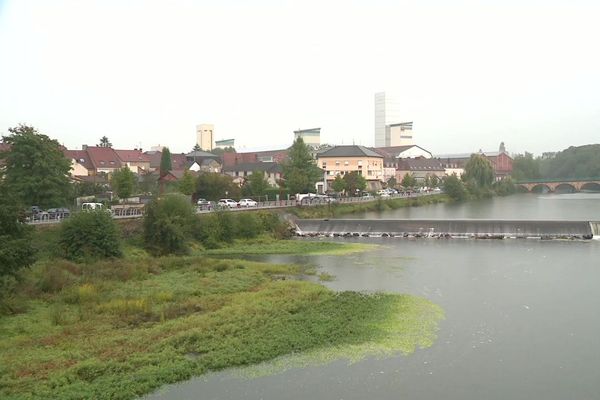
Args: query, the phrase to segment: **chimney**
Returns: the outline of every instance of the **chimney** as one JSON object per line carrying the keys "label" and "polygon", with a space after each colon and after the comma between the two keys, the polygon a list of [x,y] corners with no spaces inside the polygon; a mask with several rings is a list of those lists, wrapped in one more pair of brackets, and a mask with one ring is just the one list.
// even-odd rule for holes
{"label": "chimney", "polygon": [[87,144],[83,144],[82,146],[82,150],[87,150],[88,146]]}

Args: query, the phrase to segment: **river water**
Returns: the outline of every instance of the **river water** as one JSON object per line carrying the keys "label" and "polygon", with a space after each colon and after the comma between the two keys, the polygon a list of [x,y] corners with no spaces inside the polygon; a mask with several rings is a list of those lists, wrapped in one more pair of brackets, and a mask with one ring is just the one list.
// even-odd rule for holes
{"label": "river water", "polygon": [[[571,241],[502,240],[494,241],[417,239],[375,239],[346,239],[361,242],[365,240],[382,245],[376,251],[344,256],[268,256],[258,258],[265,261],[307,263],[335,276],[336,280],[323,283],[335,290],[381,291],[423,296],[442,306],[447,317],[439,324],[438,339],[431,348],[417,350],[414,354],[383,359],[369,358],[351,365],[344,359],[324,365],[293,369],[274,375],[250,379],[229,371],[212,374],[164,388],[147,399],[467,399],[599,399],[600,393],[600,241]],[[563,195],[520,195],[458,205],[442,204],[359,216],[367,218],[426,218],[581,219],[600,220],[600,194]]]}

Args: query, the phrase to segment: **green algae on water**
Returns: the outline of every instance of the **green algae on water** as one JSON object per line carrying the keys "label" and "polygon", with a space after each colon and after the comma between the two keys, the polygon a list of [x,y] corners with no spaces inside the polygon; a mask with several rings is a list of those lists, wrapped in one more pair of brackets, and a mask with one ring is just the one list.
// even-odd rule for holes
{"label": "green algae on water", "polygon": [[350,365],[366,358],[372,357],[381,359],[401,355],[409,355],[418,349],[423,349],[432,346],[437,336],[438,324],[440,320],[444,319],[444,313],[441,307],[423,298],[410,295],[378,295],[374,296],[384,296],[392,299],[389,303],[387,317],[372,325],[372,336],[359,343],[341,344],[326,346],[304,352],[290,354],[259,364],[242,368],[234,369],[233,373],[245,378],[255,378],[277,374],[291,369],[302,368],[327,364],[337,360],[346,360]]}

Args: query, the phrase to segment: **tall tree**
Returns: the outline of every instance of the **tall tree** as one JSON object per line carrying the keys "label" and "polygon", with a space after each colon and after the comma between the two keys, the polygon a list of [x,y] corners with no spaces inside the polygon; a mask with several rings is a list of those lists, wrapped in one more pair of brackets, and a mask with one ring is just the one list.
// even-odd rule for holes
{"label": "tall tree", "polygon": [[465,166],[465,171],[462,177],[464,181],[471,184],[471,182],[480,188],[489,188],[494,181],[495,174],[494,169],[490,161],[484,156],[480,154],[472,154],[469,160]]}
{"label": "tall tree", "polygon": [[194,176],[187,170],[186,170],[181,178],[178,183],[178,188],[179,192],[185,195],[189,195],[193,194],[196,188],[196,181]]}
{"label": "tall tree", "polygon": [[453,175],[447,176],[444,180],[444,192],[451,198],[458,201],[466,199],[468,194],[465,186],[462,180],[458,178],[456,174],[451,174]]}
{"label": "tall tree", "polygon": [[22,209],[18,199],[4,183],[0,180],[0,280],[5,276],[12,276],[16,274],[18,270],[33,263],[35,259],[35,252],[32,246],[31,234],[32,228],[23,223],[23,218]]}
{"label": "tall tree", "polygon": [[431,175],[430,180],[430,186],[434,188],[438,187],[439,183],[439,179],[437,175]]}
{"label": "tall tree", "polygon": [[126,166],[116,171],[112,174],[111,183],[112,188],[120,199],[125,199],[131,197],[135,189],[137,179],[135,174]]}
{"label": "tall tree", "polygon": [[264,171],[254,171],[248,178],[246,183],[244,187],[244,193],[250,196],[264,196],[266,192],[271,186],[265,176]]}
{"label": "tall tree", "polygon": [[171,154],[169,148],[165,147],[164,147],[161,155],[160,170],[160,176],[163,177],[167,175],[172,169],[172,165]]}
{"label": "tall tree", "polygon": [[288,157],[283,166],[284,177],[286,186],[290,191],[290,193],[300,193],[313,192],[315,189],[315,183],[323,178],[323,171],[317,166],[311,154],[309,147],[304,143],[303,139],[299,136],[289,150]]}
{"label": "tall tree", "polygon": [[98,147],[101,147],[112,148],[112,144],[106,136],[102,136],[98,145]]}
{"label": "tall tree", "polygon": [[224,197],[239,198],[240,192],[240,188],[233,180],[230,176],[218,174],[219,173],[202,173],[197,177],[196,197],[200,198],[204,198],[208,200],[217,200]]}
{"label": "tall tree", "polygon": [[196,143],[193,148],[192,150],[193,152],[202,151],[202,150],[199,144]]}
{"label": "tall tree", "polygon": [[360,174],[356,170],[351,172],[344,175],[343,179],[345,183],[346,190],[348,194],[352,195],[356,194],[356,192],[365,190],[367,185],[366,179]]}
{"label": "tall tree", "polygon": [[25,125],[20,125],[17,127],[8,129],[11,135],[3,137],[3,142],[10,145],[10,151],[0,153],[0,157],[5,160],[5,169],[4,174],[6,187],[13,193],[22,204],[29,205],[37,205],[44,208],[51,207],[65,206],[68,202],[71,191],[69,176],[71,161],[65,157],[58,142],[45,135],[39,134],[35,128]]}
{"label": "tall tree", "polygon": [[414,178],[411,174],[407,173],[406,173],[403,178],[401,182],[401,186],[405,188],[410,188],[416,186],[417,182],[416,183],[416,178]]}
{"label": "tall tree", "polygon": [[332,183],[331,184],[332,189],[337,193],[339,193],[343,192],[346,188],[346,182],[340,175],[336,175],[336,176]]}
{"label": "tall tree", "polygon": [[387,182],[387,187],[390,188],[395,188],[397,184],[396,178],[393,175]]}
{"label": "tall tree", "polygon": [[513,165],[512,176],[517,180],[534,179],[541,178],[540,169],[541,160],[534,158],[531,153],[526,152],[523,154],[519,154],[514,157],[512,167]]}

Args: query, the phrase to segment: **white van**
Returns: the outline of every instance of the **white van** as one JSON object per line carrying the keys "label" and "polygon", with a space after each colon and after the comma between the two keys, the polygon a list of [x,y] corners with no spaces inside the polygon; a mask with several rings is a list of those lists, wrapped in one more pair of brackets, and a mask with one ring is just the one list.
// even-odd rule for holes
{"label": "white van", "polygon": [[101,203],[84,203],[81,205],[82,211],[87,211],[100,210],[104,209],[104,205]]}

